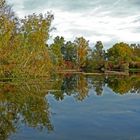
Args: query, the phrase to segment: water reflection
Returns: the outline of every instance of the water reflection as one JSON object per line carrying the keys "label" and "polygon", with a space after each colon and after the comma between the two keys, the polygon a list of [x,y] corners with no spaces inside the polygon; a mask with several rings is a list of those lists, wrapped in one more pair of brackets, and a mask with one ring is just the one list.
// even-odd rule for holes
{"label": "water reflection", "polygon": [[106,87],[110,88],[114,93],[122,95],[124,94],[133,93],[140,93],[140,75],[121,76],[90,76],[77,75],[68,74],[55,78],[58,79],[54,82],[54,86],[51,88],[56,90],[52,90],[51,94],[53,94],[56,100],[63,100],[65,94],[69,96],[74,95],[74,97],[78,100],[84,100],[88,95],[88,93],[89,89],[93,88],[96,93],[97,96],[99,96],[103,94],[103,88]]}
{"label": "water reflection", "polygon": [[122,95],[129,93],[133,93],[138,94],[140,93],[140,75],[122,76],[110,76],[112,77],[104,76],[94,76],[86,77],[82,75],[65,74],[65,75],[54,76],[50,81],[40,80],[36,82],[24,83],[7,83],[1,82],[0,85],[0,140],[6,140],[13,133],[15,133],[19,129],[21,124],[33,128],[37,129],[41,131],[47,128],[48,132],[55,130],[51,121],[51,111],[50,106],[48,102],[47,95],[50,94],[58,101],[63,100],[67,96],[74,96],[75,100],[82,101],[89,95],[89,90],[92,89],[95,91],[97,96],[103,95],[104,87],[108,87],[115,93]]}
{"label": "water reflection", "polygon": [[49,130],[47,131],[52,131],[53,129],[53,125],[51,124],[50,117],[49,105],[46,98],[45,97],[46,93],[41,90],[42,89],[45,87],[42,85],[22,85],[4,84],[0,84],[0,139],[3,140],[7,139],[10,134],[16,132],[21,123],[28,126],[29,127],[38,128],[36,129],[43,130],[41,129],[46,128]]}
{"label": "water reflection", "polygon": [[96,93],[96,95],[100,96],[101,95],[103,94],[103,87],[105,86],[106,80],[108,78],[101,76],[95,76],[91,78],[90,77],[91,84],[94,89]]}
{"label": "water reflection", "polygon": [[140,93],[140,77],[136,76],[133,76],[133,75],[129,77],[125,76],[115,77],[112,77],[108,78],[107,81],[108,87],[112,89],[115,93],[122,94],[126,94],[130,92],[133,93]]}

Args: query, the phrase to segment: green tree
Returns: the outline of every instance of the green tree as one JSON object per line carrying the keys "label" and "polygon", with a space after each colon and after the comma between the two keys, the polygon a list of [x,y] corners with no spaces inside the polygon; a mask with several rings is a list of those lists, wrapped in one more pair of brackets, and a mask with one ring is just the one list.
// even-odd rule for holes
{"label": "green tree", "polygon": [[103,48],[103,43],[101,41],[97,41],[97,42],[94,49],[93,50],[92,57],[93,61],[93,65],[94,69],[100,69],[104,67],[105,57],[105,50]]}
{"label": "green tree", "polygon": [[133,51],[133,55],[132,60],[135,61],[140,61],[140,44],[131,44],[130,47],[131,47]]}
{"label": "green tree", "polygon": [[50,45],[50,49],[52,53],[52,55],[53,61],[56,66],[62,66],[63,64],[63,60],[62,49],[64,46],[65,41],[63,37],[60,37],[58,36],[54,38],[54,42]]}
{"label": "green tree", "polygon": [[130,61],[132,60],[132,56],[133,56],[132,50],[128,44],[126,43],[120,42],[122,43],[116,43],[112,48],[108,49],[108,59],[117,63],[131,62]]}
{"label": "green tree", "polygon": [[62,52],[64,60],[74,62],[76,62],[76,58],[77,54],[76,53],[76,48],[75,44],[70,41],[66,42],[66,43],[62,49]]}

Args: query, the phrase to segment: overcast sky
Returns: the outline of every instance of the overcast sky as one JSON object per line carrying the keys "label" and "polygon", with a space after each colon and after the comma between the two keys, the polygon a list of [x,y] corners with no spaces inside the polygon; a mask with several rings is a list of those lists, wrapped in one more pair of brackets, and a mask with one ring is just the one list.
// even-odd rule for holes
{"label": "overcast sky", "polygon": [[76,37],[84,36],[86,39],[90,40],[90,43],[94,43],[99,40],[100,40],[104,43],[106,48],[111,47],[114,43],[123,41],[129,43],[140,43],[140,0],[8,0],[9,3],[12,4],[14,9],[19,16],[22,17],[28,14],[34,13],[45,13],[51,10],[55,18],[53,22],[53,26],[57,28],[57,30],[51,34],[55,37],[56,35],[63,36],[68,40],[72,40]]}

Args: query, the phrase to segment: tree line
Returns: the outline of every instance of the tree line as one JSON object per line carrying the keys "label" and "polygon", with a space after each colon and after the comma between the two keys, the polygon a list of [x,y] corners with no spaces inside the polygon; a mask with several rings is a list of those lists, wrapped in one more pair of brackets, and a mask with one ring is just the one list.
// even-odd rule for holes
{"label": "tree line", "polygon": [[110,48],[106,51],[104,50],[103,43],[100,41],[97,42],[95,46],[89,46],[89,41],[82,37],[76,37],[74,41],[65,41],[64,37],[58,36],[54,38],[53,43],[49,44],[47,42],[50,37],[50,31],[54,29],[50,26],[55,16],[48,12],[46,15],[40,14],[38,15],[34,13],[31,15],[29,15],[22,19],[18,18],[12,8],[7,4],[5,0],[0,0],[0,77],[12,77],[31,76],[35,77],[42,76],[50,77],[52,71],[56,72],[58,71],[71,69],[72,70],[89,72],[93,72],[95,70],[105,71],[106,70],[125,70],[131,68],[135,68],[140,69],[140,44],[133,44],[129,45],[129,44],[123,42],[117,43]]}

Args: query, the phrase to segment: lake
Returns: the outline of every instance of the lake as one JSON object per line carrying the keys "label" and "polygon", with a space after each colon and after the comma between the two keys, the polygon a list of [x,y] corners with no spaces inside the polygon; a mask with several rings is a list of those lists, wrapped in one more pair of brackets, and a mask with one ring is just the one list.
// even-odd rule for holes
{"label": "lake", "polygon": [[55,75],[49,80],[44,79],[46,78],[19,81],[15,79],[10,81],[0,81],[0,140],[140,140],[140,75],[132,74],[128,76],[87,76],[72,74],[65,74],[61,75]]}

